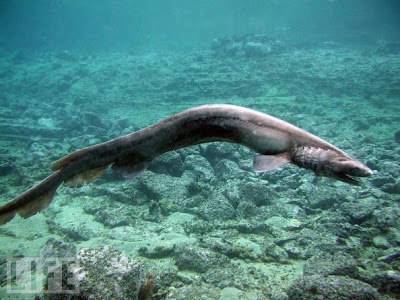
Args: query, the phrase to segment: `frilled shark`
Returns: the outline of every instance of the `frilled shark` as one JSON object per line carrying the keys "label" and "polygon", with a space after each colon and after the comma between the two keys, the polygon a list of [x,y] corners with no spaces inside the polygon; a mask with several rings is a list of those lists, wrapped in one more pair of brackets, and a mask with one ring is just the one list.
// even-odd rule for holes
{"label": "frilled shark", "polygon": [[61,158],[52,165],[52,174],[14,199],[0,207],[0,225],[8,222],[17,214],[24,218],[30,217],[47,207],[51,202],[57,188],[62,182],[71,187],[79,187],[89,182],[103,174],[106,168],[111,165],[112,169],[136,175],[144,171],[151,161],[156,157],[166,152],[197,144],[218,141],[224,141],[243,145],[258,153],[253,159],[253,170],[258,173],[269,171],[289,163],[314,171],[316,175],[330,177],[354,185],[360,184],[354,177],[366,177],[372,175],[372,170],[343,151],[322,139],[283,120],[258,111],[243,107],[224,104],[215,104],[194,107],[171,116],[159,122],[132,133],[73,152]]}

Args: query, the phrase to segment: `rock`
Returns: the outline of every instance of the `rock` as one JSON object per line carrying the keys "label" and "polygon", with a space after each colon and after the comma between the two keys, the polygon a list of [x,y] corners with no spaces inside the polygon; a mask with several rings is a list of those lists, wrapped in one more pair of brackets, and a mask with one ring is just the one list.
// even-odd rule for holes
{"label": "rock", "polygon": [[378,289],[379,293],[380,292],[391,294],[396,298],[397,298],[400,293],[400,271],[388,270],[387,271],[377,274],[373,277],[371,279],[371,284]]}
{"label": "rock", "polygon": [[[234,287],[243,291],[247,292],[253,289],[259,289],[260,285],[260,278],[266,277],[264,272],[262,272],[256,268],[252,267],[247,268],[243,267],[229,265],[222,268],[210,268],[207,272],[202,274],[202,280],[207,283],[222,289],[229,287]],[[261,299],[256,297],[255,298],[247,297],[243,298],[246,299]]]}
{"label": "rock", "polygon": [[259,181],[257,182],[248,182],[243,185],[240,190],[240,194],[242,201],[250,201],[254,203],[257,207],[270,204],[271,199],[273,199],[276,197],[276,193],[275,193],[267,186],[263,182]]}
{"label": "rock", "polygon": [[58,92],[62,92],[61,93],[66,91],[71,88],[72,84],[70,82],[63,80],[62,80],[56,84],[55,87],[56,87]]}
{"label": "rock", "polygon": [[94,113],[88,112],[84,112],[82,116],[82,119],[85,125],[88,125],[101,128],[105,127],[105,125],[103,123],[103,121],[99,115]]}
{"label": "rock", "polygon": [[38,120],[38,124],[43,127],[51,129],[55,126],[54,121],[53,119],[49,118],[41,118]]}
{"label": "rock", "polygon": [[[14,280],[16,275],[15,274],[11,274],[12,278],[7,278],[8,274],[7,274],[9,271],[7,262],[11,259],[24,258],[24,255],[18,250],[13,250],[10,254],[9,252],[5,253],[1,250],[0,251],[0,286],[3,287],[7,284],[8,280]],[[1,291],[0,295],[2,295]]]}
{"label": "rock", "polygon": [[70,62],[77,62],[78,60],[77,56],[66,50],[65,50],[56,54],[56,58],[58,58],[58,59]]}
{"label": "rock", "polygon": [[9,175],[14,169],[12,163],[2,158],[0,158],[0,176],[2,176]]}
{"label": "rock", "polygon": [[241,199],[241,197],[240,188],[242,184],[240,180],[236,180],[234,179],[232,180],[228,180],[224,185],[221,190],[222,194],[226,197],[233,207],[237,207],[238,206]]}
{"label": "rock", "polygon": [[383,261],[381,262],[389,263],[399,258],[400,258],[400,248],[392,248],[384,251],[385,255],[382,256],[378,258],[378,261]]}
{"label": "rock", "polygon": [[273,261],[285,262],[288,258],[288,255],[286,251],[274,243],[270,242],[265,242],[262,247],[263,253],[266,259],[267,258],[272,258]]}
{"label": "rock", "polygon": [[[74,297],[85,300],[94,299],[132,299],[137,300],[139,290],[144,279],[142,268],[138,262],[132,260],[118,250],[110,246],[106,246],[101,248],[89,248],[79,250],[75,257],[75,261],[71,262],[67,267],[70,272],[71,278],[63,278],[64,283],[68,282],[74,284],[69,289],[75,288],[77,292]],[[44,289],[50,293],[43,294],[45,300],[64,299],[71,299],[69,293],[61,294],[55,294],[50,292],[56,290],[61,286],[50,286],[46,285]],[[50,282],[55,271],[49,273],[46,282]],[[61,274],[66,275],[67,271]]]}
{"label": "rock", "polygon": [[258,211],[258,209],[256,205],[252,202],[243,201],[241,202],[240,202],[236,209],[236,213],[239,218],[244,218],[244,219],[253,217],[257,215]]}
{"label": "rock", "polygon": [[219,300],[240,300],[244,298],[245,294],[245,293],[233,287],[227,287],[222,289],[220,295]]}
{"label": "rock", "polygon": [[206,249],[193,246],[182,245],[177,247],[174,254],[177,266],[178,266],[179,270],[188,270],[195,271],[201,273],[205,272],[211,268],[219,268],[224,266],[228,264],[229,260],[227,257],[219,253]]}
{"label": "rock", "polygon": [[49,151],[48,150],[45,146],[39,143],[35,142],[31,144],[30,148],[30,152],[36,156],[42,157],[47,156]]}
{"label": "rock", "polygon": [[128,225],[133,223],[133,222],[130,218],[126,216],[124,212],[119,209],[113,209],[109,208],[106,210],[100,210],[98,211],[94,214],[95,220],[110,228],[115,228],[115,227]]}
{"label": "rock", "polygon": [[312,257],[306,261],[303,271],[303,275],[307,276],[312,275],[339,275],[348,276],[353,278],[357,278],[358,274],[357,264],[352,256],[344,252],[340,252],[335,254],[323,253],[319,254]]}
{"label": "rock", "polygon": [[399,220],[400,218],[400,207],[395,204],[390,206],[381,208],[376,210],[373,212],[375,227],[383,231],[386,231],[389,227],[393,227],[398,228],[400,224]]}
{"label": "rock", "polygon": [[229,144],[218,142],[214,143],[205,144],[200,146],[200,151],[201,155],[207,159],[213,166],[223,159],[231,159],[233,158],[234,148],[235,146]]}
{"label": "rock", "polygon": [[192,172],[195,176],[195,178],[207,181],[211,179],[214,175],[213,169],[211,165],[208,161],[207,159],[202,156],[198,155],[190,155],[185,158],[185,168],[192,171]]}
{"label": "rock", "polygon": [[268,36],[262,35],[244,35],[230,38],[224,38],[216,39],[211,43],[211,48],[216,55],[225,57],[230,56],[244,56],[254,58],[265,57],[273,53],[280,53],[284,51],[285,46],[283,42],[269,38]]}
{"label": "rock", "polygon": [[376,248],[385,249],[387,249],[391,247],[391,245],[386,238],[386,237],[379,235],[380,236],[375,236],[373,239],[373,243]]}
{"label": "rock", "polygon": [[302,258],[304,259],[305,254],[305,250],[298,247],[297,243],[295,241],[291,240],[284,244],[283,248],[284,250],[287,254],[289,258],[296,259]]}
{"label": "rock", "polygon": [[386,192],[387,193],[396,195],[400,194],[400,180],[398,179],[394,181],[396,182],[386,184],[382,187],[382,191]]}
{"label": "rock", "polygon": [[378,46],[375,50],[375,51],[377,54],[390,55],[395,55],[400,54],[400,42],[396,41],[380,41]]}
{"label": "rock", "polygon": [[303,193],[302,197],[306,197],[308,199],[307,206],[313,209],[321,209],[325,210],[331,208],[336,202],[337,204],[337,199],[342,199],[343,197],[340,191],[333,190],[323,186],[318,186],[319,192],[315,194],[315,186],[309,185],[304,185],[299,188],[299,193],[300,191]]}
{"label": "rock", "polygon": [[391,245],[395,246],[399,246],[400,244],[400,230],[396,229],[398,228],[390,227],[387,231],[387,235],[386,235],[388,240],[389,240]]}
{"label": "rock", "polygon": [[200,282],[197,282],[185,285],[178,288],[170,288],[165,298],[166,300],[170,300],[203,299],[217,299],[220,293],[220,289],[215,287],[211,285]]}
{"label": "rock", "polygon": [[88,226],[84,224],[78,224],[70,223],[59,225],[61,224],[51,222],[50,223],[49,227],[53,230],[61,233],[69,238],[74,241],[86,241],[90,239],[95,236],[95,234],[93,230]]}
{"label": "rock", "polygon": [[287,289],[287,294],[290,300],[308,300],[312,299],[335,300],[379,300],[380,296],[374,288],[368,284],[345,276],[337,276],[331,275],[327,276],[315,275],[310,276],[303,276],[296,279],[291,283]]}
{"label": "rock", "polygon": [[170,256],[174,251],[174,247],[175,245],[171,243],[167,243],[163,245],[151,245],[139,248],[139,254],[145,257],[150,258],[162,258]]}
{"label": "rock", "polygon": [[354,224],[360,224],[370,218],[371,218],[372,215],[377,206],[376,199],[370,197],[368,198],[364,198],[357,202],[352,202],[344,203],[341,207],[341,208],[346,215],[350,218],[350,222]]}
{"label": "rock", "polygon": [[222,159],[215,165],[214,169],[215,173],[218,177],[220,180],[229,179],[234,179],[241,175],[243,172],[239,167],[236,162],[233,161],[228,159]]}
{"label": "rock", "polygon": [[272,52],[272,48],[271,45],[262,43],[260,42],[255,42],[249,41],[251,42],[247,42],[244,46],[244,52],[247,57],[262,57],[266,56]]}
{"label": "rock", "polygon": [[397,131],[396,131],[394,135],[394,139],[396,143],[400,143],[400,130],[399,130]]}
{"label": "rock", "polygon": [[393,270],[393,268],[397,268],[398,264],[398,260],[400,256],[400,248],[395,248],[392,249],[381,251],[386,254],[385,256],[378,258],[378,261],[372,260],[365,261],[362,268],[360,268],[360,280],[365,282],[376,288],[379,292],[383,294],[388,297],[382,297],[382,299],[398,299],[400,292],[400,272],[397,270]]}
{"label": "rock", "polygon": [[226,220],[234,218],[236,214],[234,208],[230,203],[223,195],[219,194],[211,194],[208,198],[203,200],[199,206],[198,213],[201,217],[207,220]]}
{"label": "rock", "polygon": [[148,169],[156,173],[163,174],[167,174],[176,177],[180,177],[185,170],[185,165],[181,155],[176,151],[170,151],[160,156],[153,160]]}
{"label": "rock", "polygon": [[53,237],[50,237],[46,242],[46,243],[41,250],[41,255],[43,258],[52,257],[57,257],[61,258],[64,257],[71,258],[69,257],[74,257],[76,253],[76,248],[73,244],[60,241]]}
{"label": "rock", "polygon": [[396,182],[395,178],[391,176],[380,176],[378,175],[371,179],[372,184],[376,187],[381,188],[385,186],[387,184],[392,184]]}
{"label": "rock", "polygon": [[177,179],[168,175],[162,174],[157,174],[150,172],[145,172],[138,178],[139,188],[148,198],[154,200],[158,200],[163,198],[176,199],[181,199],[186,197],[187,193],[188,186],[192,182],[185,178]]}

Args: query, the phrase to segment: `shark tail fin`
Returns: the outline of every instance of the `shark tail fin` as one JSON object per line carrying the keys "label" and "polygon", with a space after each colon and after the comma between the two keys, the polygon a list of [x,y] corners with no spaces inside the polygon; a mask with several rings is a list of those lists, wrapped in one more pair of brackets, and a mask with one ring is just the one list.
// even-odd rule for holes
{"label": "shark tail fin", "polygon": [[62,181],[62,177],[59,171],[52,174],[39,183],[28,190],[19,196],[15,198],[9,202],[0,207],[0,225],[4,224],[8,222],[14,218],[16,214],[17,214],[24,218],[27,218],[39,212],[48,207],[52,200],[54,196],[56,190]]}

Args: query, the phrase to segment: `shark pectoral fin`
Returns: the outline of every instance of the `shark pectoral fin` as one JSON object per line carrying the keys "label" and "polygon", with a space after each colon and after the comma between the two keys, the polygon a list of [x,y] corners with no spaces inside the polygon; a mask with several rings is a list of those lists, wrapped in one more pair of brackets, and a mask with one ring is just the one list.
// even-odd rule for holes
{"label": "shark pectoral fin", "polygon": [[101,167],[89,170],[78,174],[66,180],[64,183],[66,185],[73,188],[80,187],[94,180],[100,176],[104,173],[107,167],[108,166],[104,167]]}
{"label": "shark pectoral fin", "polygon": [[268,155],[255,155],[253,161],[253,168],[254,172],[259,173],[266,172],[277,168],[285,164],[290,163],[290,159],[286,153],[282,153],[284,154]]}
{"label": "shark pectoral fin", "polygon": [[122,175],[123,177],[128,178],[132,178],[136,177],[140,175],[146,170],[150,163],[151,162],[146,160],[138,163],[134,163],[130,161],[125,161],[117,162],[112,165],[112,169]]}

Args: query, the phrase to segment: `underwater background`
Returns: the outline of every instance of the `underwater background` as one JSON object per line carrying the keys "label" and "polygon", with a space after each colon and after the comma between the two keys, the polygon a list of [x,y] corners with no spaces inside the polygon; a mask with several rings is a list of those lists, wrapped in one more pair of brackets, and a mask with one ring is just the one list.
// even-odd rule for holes
{"label": "underwater background", "polygon": [[[276,116],[317,135],[364,162],[375,171],[373,176],[362,180],[363,186],[353,186],[326,178],[315,180],[312,172],[289,165],[258,176],[252,170],[252,151],[236,144],[212,143],[193,146],[164,154],[152,162],[147,171],[137,178],[123,180],[110,171],[95,181],[81,188],[60,187],[53,202],[46,210],[27,219],[17,217],[0,228],[0,299],[272,299],[277,300],[310,299],[400,299],[400,2],[385,0],[205,0],[201,1],[187,0],[11,0],[0,2],[0,204],[4,204],[49,175],[51,163],[75,150],[133,132],[189,107],[209,103],[227,103],[245,106]],[[60,258],[79,282],[74,295],[63,274],[63,292],[55,292],[49,285],[55,273],[47,264],[53,258]]]}

